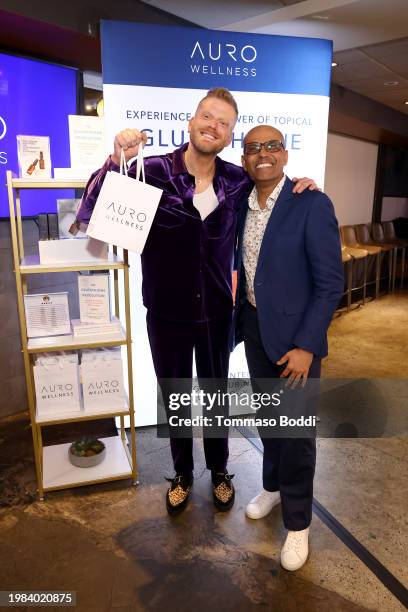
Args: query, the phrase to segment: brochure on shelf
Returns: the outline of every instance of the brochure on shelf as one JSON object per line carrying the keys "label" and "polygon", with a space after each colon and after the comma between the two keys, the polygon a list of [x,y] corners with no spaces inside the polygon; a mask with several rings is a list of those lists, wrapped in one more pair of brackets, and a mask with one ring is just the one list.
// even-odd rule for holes
{"label": "brochure on shelf", "polygon": [[52,355],[45,355],[38,357],[33,367],[33,371],[36,399],[37,414],[39,417],[46,416],[58,416],[59,413],[73,412],[77,412],[81,411],[79,380],[78,356],[74,354],[67,355],[63,354],[54,354]]}
{"label": "brochure on shelf", "polygon": [[40,264],[70,264],[68,263],[90,262],[108,259],[108,248],[107,244],[98,240],[87,237],[73,238],[65,238],[58,240],[39,241],[39,248]]}
{"label": "brochure on shelf", "polygon": [[104,119],[100,117],[81,115],[68,115],[69,124],[70,152],[71,166],[64,168],[54,168],[54,178],[59,180],[70,181],[80,180],[87,181],[93,172],[101,167],[104,163],[110,152],[106,145],[104,130]]}
{"label": "brochure on shelf", "polygon": [[110,313],[110,278],[109,273],[102,273],[98,274],[78,274],[78,288],[80,315],[80,319],[81,323],[110,323],[111,318]]}
{"label": "brochure on shelf", "polygon": [[21,178],[37,180],[47,180],[51,178],[51,169],[50,140],[48,136],[17,135],[17,148],[19,168],[19,175]]}
{"label": "brochure on shelf", "polygon": [[126,405],[126,399],[123,378],[123,367],[120,348],[106,348],[98,350],[84,350],[82,353],[82,361],[80,366],[83,396],[84,406],[85,411],[98,409],[98,407],[110,407],[113,409],[124,408]]}
{"label": "brochure on shelf", "polygon": [[27,331],[27,338],[34,338],[48,336],[54,336],[70,334],[71,330],[68,301],[68,292],[58,292],[60,293],[38,294],[28,294],[24,295],[24,301]]}
{"label": "brochure on shelf", "polygon": [[109,153],[106,148],[104,124],[103,117],[82,115],[68,115],[69,128],[70,150],[71,169],[81,169],[89,177],[93,172],[101,167],[105,161]]}

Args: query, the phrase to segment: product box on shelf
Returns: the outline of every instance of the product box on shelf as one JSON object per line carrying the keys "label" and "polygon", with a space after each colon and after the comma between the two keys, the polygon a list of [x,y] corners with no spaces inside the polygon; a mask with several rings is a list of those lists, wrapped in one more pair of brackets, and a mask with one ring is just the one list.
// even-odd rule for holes
{"label": "product box on shelf", "polygon": [[58,240],[49,240],[39,241],[39,249],[40,263],[49,265],[65,263],[75,263],[105,260],[108,258],[108,244],[95,239],[86,237],[84,238],[66,238]]}
{"label": "product box on shelf", "polygon": [[67,238],[72,238],[72,234],[70,234],[69,230],[72,224],[75,222],[77,210],[81,199],[57,199],[57,203],[59,236],[60,239]]}
{"label": "product box on shelf", "polygon": [[48,220],[48,216],[47,213],[40,213],[37,217],[38,226],[39,232],[39,240],[48,240],[49,238]]}
{"label": "product box on shelf", "polygon": [[48,239],[51,240],[59,240],[59,236],[58,215],[55,213],[49,213],[47,214],[48,220]]}
{"label": "product box on shelf", "polygon": [[75,353],[55,353],[49,354],[45,353],[37,356],[33,370],[36,399],[37,416],[42,417],[57,417],[63,413],[77,412],[81,411],[80,397],[78,355]]}
{"label": "product box on shelf", "polygon": [[120,348],[105,348],[94,350],[88,349],[83,351],[80,369],[81,376],[84,406],[85,411],[98,409],[98,407],[110,407],[113,409],[124,408],[126,405],[126,399],[123,378],[123,367]]}

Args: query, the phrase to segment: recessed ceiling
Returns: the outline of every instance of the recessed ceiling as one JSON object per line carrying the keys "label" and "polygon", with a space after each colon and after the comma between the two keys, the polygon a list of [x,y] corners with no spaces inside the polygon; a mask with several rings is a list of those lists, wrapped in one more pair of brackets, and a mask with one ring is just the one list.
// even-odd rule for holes
{"label": "recessed ceiling", "polygon": [[334,58],[339,65],[332,71],[332,80],[336,83],[388,106],[408,116],[408,105],[403,104],[408,98],[408,37],[400,40],[368,46],[350,51],[342,51],[335,53]]}
{"label": "recessed ceiling", "polygon": [[150,5],[187,20],[207,28],[221,28],[228,25],[233,21],[251,18],[255,16],[261,16],[268,12],[303,2],[303,0],[255,0],[251,1],[245,0],[224,0],[220,1],[214,0],[197,1],[185,0],[141,0],[146,4]]}
{"label": "recessed ceiling", "polygon": [[231,23],[231,19],[246,19],[257,15],[261,15],[268,11],[283,7],[282,3],[276,0],[256,0],[253,2],[246,2],[242,0],[224,0],[217,2],[212,0],[200,2],[196,2],[188,0],[178,0],[167,2],[164,0],[141,0],[146,4],[159,8],[203,27],[215,29],[220,28]]}
{"label": "recessed ceiling", "polygon": [[408,0],[256,0],[249,2],[245,0],[207,0],[203,2],[194,2],[190,0],[142,0],[147,4],[151,5],[207,28],[256,33],[324,38],[333,40],[335,53],[333,58],[340,64],[333,69],[332,78],[334,82],[365,96],[380,102],[408,116],[408,105],[403,104],[408,98]]}

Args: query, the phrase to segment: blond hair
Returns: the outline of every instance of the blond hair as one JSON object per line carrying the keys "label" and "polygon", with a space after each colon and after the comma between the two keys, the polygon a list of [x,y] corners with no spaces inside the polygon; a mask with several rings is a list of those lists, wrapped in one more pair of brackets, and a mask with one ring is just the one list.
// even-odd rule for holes
{"label": "blond hair", "polygon": [[216,87],[218,88],[213,88],[209,90],[204,98],[199,102],[198,107],[200,106],[203,101],[209,98],[216,98],[222,100],[231,106],[234,110],[237,116],[238,114],[238,107],[236,102],[234,98],[228,89],[220,87]]}

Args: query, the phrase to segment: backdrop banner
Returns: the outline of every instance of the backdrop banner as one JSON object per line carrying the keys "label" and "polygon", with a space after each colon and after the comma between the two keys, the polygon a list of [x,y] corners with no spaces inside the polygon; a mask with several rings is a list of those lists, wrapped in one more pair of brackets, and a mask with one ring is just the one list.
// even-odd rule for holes
{"label": "backdrop banner", "polygon": [[[110,151],[116,133],[130,127],[145,131],[148,137],[144,155],[165,154],[188,141],[188,122],[206,91],[213,87],[225,87],[231,90],[239,106],[239,114],[231,145],[220,154],[223,159],[240,164],[244,136],[254,126],[267,124],[275,127],[283,133],[289,156],[286,172],[289,177],[310,176],[323,188],[326,152],[332,51],[332,42],[327,40],[217,31],[198,28],[166,26],[103,20],[101,26],[105,131]],[[134,344],[134,376],[137,425],[146,425],[156,421],[155,379],[145,329],[145,311],[142,305],[140,288],[141,278],[139,256],[130,255],[132,281],[132,320]],[[232,355],[230,370],[233,377],[247,377],[247,368],[241,345]]]}

